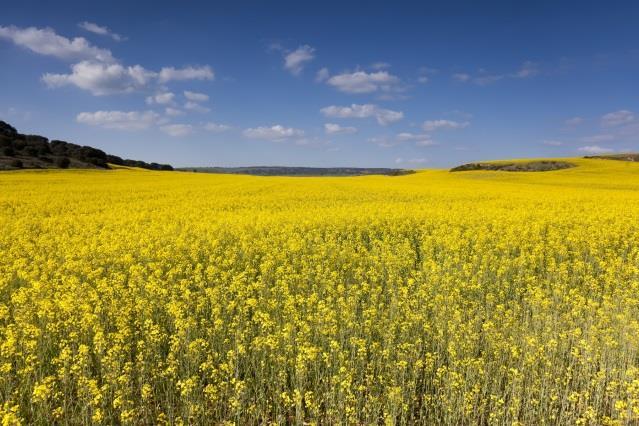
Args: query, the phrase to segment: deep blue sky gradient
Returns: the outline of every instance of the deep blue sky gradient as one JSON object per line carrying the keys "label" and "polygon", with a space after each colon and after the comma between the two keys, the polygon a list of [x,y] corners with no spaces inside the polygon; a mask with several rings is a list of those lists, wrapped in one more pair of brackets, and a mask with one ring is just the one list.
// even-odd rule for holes
{"label": "deep blue sky gradient", "polygon": [[[190,112],[178,117],[164,117],[163,106],[146,104],[145,98],[159,91],[157,85],[126,93],[98,96],[72,85],[50,89],[41,78],[46,73],[68,74],[74,61],[39,54],[0,36],[0,117],[24,131],[98,147],[121,156],[178,165],[273,165],[443,167],[466,161],[501,158],[584,155],[590,152],[639,150],[639,2],[615,2],[277,2],[119,1],[101,2],[69,1],[47,2],[23,1],[3,4],[0,26],[50,28],[65,38],[83,37],[92,45],[110,50],[119,63],[157,71],[163,67],[210,66],[216,74],[213,80],[172,81],[163,88],[176,94],[176,108],[182,108],[184,90],[208,94],[211,100],[202,103],[211,112]],[[383,70],[400,79],[401,93],[345,93],[324,82],[315,82],[317,71],[326,66],[331,76],[357,71],[374,72],[373,64],[383,62],[391,65]],[[156,111],[158,121],[141,130],[114,129],[78,122],[79,113],[99,111]],[[372,118],[328,118],[319,111],[324,107],[369,104],[404,113],[403,119],[383,127]],[[253,139],[245,133],[245,129],[278,125],[304,131],[304,135],[277,140]],[[284,68],[284,55],[304,45],[314,48],[314,56],[297,76]],[[127,38],[120,42],[78,28],[81,21],[97,23]],[[421,126],[430,119],[468,124],[464,128],[426,131]],[[486,84],[457,81],[453,76],[464,72],[474,77],[502,75],[501,80]],[[414,140],[397,141],[398,133],[426,134],[432,145],[419,147]],[[325,134],[325,122],[358,128],[356,134]],[[188,135],[173,137],[161,129],[174,123],[191,126]],[[602,116],[622,111],[627,121],[610,126]],[[535,73],[524,78],[512,77],[528,61],[534,64]],[[227,131],[215,133],[203,129],[208,122],[231,126]],[[429,68],[427,84],[418,81],[422,67]],[[579,116],[581,123],[568,125],[565,120]]]}

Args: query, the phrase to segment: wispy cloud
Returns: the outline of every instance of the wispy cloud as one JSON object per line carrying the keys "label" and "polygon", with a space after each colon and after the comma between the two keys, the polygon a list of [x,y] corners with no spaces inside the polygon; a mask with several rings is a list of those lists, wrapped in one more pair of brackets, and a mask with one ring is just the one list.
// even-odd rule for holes
{"label": "wispy cloud", "polygon": [[339,124],[331,123],[325,123],[324,126],[325,133],[330,135],[345,134],[352,134],[357,132],[357,128],[350,126],[340,126]]}
{"label": "wispy cloud", "polygon": [[615,139],[615,136],[612,134],[595,134],[597,135],[586,136],[579,138],[580,142],[587,143],[598,143],[611,141]]}
{"label": "wispy cloud", "polygon": [[583,152],[587,154],[601,154],[614,152],[614,150],[610,148],[602,147],[595,145],[592,145],[588,146],[583,146],[578,148],[578,151]]}
{"label": "wispy cloud", "polygon": [[631,123],[635,121],[635,117],[634,113],[628,110],[620,110],[612,112],[606,114],[601,117],[601,122],[602,126],[607,127],[614,127],[622,125]]}
{"label": "wispy cloud", "polygon": [[54,30],[50,28],[38,28],[34,27],[22,28],[14,26],[0,26],[0,38],[11,40],[17,45],[28,49],[38,54],[50,56],[65,60],[90,60],[110,63],[115,61],[110,50],[101,48],[94,46],[82,37],[78,37],[71,39],[56,34]]}
{"label": "wispy cloud", "polygon": [[183,137],[188,136],[192,134],[194,130],[192,125],[188,124],[169,124],[160,127],[161,131],[173,137]]}
{"label": "wispy cloud", "polygon": [[107,26],[101,26],[91,22],[84,21],[80,23],[79,22],[78,26],[83,29],[92,33],[109,37],[116,41],[122,41],[126,39],[119,34],[112,32]]}
{"label": "wispy cloud", "polygon": [[146,129],[157,123],[160,118],[159,114],[152,111],[121,111],[116,110],[112,111],[81,112],[76,116],[76,121],[83,124],[111,129],[124,130],[141,130]]}
{"label": "wispy cloud", "polygon": [[191,101],[196,102],[205,102],[209,100],[209,96],[205,94],[201,93],[194,92],[188,91],[184,91],[184,94],[185,98]]}
{"label": "wispy cloud", "polygon": [[210,122],[209,122],[204,125],[204,129],[207,131],[215,133],[219,133],[224,132],[231,129],[231,126],[225,124],[221,124]]}
{"label": "wispy cloud", "polygon": [[284,68],[288,70],[291,74],[295,75],[299,75],[303,70],[306,64],[313,60],[315,57],[315,49],[308,45],[302,45],[293,51],[286,53],[284,57]]}
{"label": "wispy cloud", "polygon": [[423,123],[422,127],[424,131],[430,132],[442,129],[462,129],[469,126],[471,124],[468,122],[461,122],[450,120],[442,119],[437,120],[428,120]]}
{"label": "wispy cloud", "polygon": [[584,118],[577,116],[568,119],[563,122],[566,127],[573,128],[578,126],[584,122]]}
{"label": "wispy cloud", "polygon": [[452,74],[452,78],[457,81],[462,83],[471,82],[478,85],[483,86],[489,85],[505,79],[524,79],[533,77],[540,74],[540,67],[536,62],[530,61],[525,61],[516,71],[507,73],[490,73],[482,69],[474,75],[466,72],[460,72]]}

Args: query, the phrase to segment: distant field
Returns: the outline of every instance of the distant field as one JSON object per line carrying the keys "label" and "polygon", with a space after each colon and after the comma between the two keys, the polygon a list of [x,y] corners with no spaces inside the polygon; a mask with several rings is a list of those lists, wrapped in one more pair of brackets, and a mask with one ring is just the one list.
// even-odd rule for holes
{"label": "distant field", "polygon": [[210,167],[180,168],[176,170],[207,173],[226,174],[240,174],[262,176],[352,176],[375,175],[388,175],[393,176],[404,175],[413,173],[413,170],[384,168],[366,168],[344,167],[323,168],[321,167],[276,167],[256,166],[254,167]]}
{"label": "distant field", "polygon": [[198,173],[121,170],[55,170],[0,172],[0,414],[37,424],[383,424],[638,424],[639,415],[639,163],[576,158],[567,160],[577,167],[539,173],[421,171],[410,175],[296,179]]}

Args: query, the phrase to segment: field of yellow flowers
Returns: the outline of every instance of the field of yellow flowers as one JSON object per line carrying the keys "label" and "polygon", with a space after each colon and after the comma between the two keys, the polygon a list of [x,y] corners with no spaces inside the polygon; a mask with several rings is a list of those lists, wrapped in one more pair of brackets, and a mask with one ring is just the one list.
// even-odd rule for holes
{"label": "field of yellow flowers", "polygon": [[401,177],[301,178],[240,176],[127,170],[101,171],[22,171],[0,173],[0,418],[3,424],[399,424],[637,424],[639,414],[639,164],[616,161],[575,159],[578,168],[539,173],[425,171]]}

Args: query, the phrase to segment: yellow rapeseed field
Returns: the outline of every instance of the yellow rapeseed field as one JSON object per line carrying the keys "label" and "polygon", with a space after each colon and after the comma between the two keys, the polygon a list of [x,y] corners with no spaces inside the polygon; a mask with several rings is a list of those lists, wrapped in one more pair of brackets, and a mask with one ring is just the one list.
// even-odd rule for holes
{"label": "yellow rapeseed field", "polygon": [[575,159],[578,168],[537,173],[425,171],[402,177],[299,178],[239,176],[129,170],[97,171],[23,171],[0,173],[0,418],[3,424],[380,424],[637,424],[639,417],[639,164],[616,161]]}

